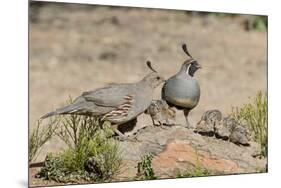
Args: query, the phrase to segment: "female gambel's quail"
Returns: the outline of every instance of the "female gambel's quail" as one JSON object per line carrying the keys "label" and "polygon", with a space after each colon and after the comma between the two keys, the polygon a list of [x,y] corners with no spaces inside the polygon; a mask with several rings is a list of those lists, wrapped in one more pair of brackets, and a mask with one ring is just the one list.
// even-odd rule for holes
{"label": "female gambel's quail", "polygon": [[183,110],[187,125],[188,128],[192,128],[188,120],[188,115],[191,109],[192,110],[198,104],[200,97],[200,89],[199,85],[197,81],[194,77],[194,73],[201,67],[196,60],[194,60],[187,50],[187,48],[185,44],[182,45],[183,50],[190,58],[183,63],[179,72],[178,73],[167,80],[162,89],[162,99],[166,100],[169,105],[175,107],[180,110]]}
{"label": "female gambel's quail", "polygon": [[[106,87],[101,88],[91,91],[84,92],[81,96],[77,97],[72,104],[58,109],[43,116],[42,119],[55,115],[68,114],[72,114],[92,116],[96,116],[101,118],[101,120],[105,120],[109,121],[117,127],[117,125],[123,124],[135,118],[142,113],[148,108],[151,103],[154,89],[158,86],[165,81],[151,66],[151,62],[147,61],[147,65],[153,72],[144,77],[143,79],[136,83],[111,84]],[[125,138],[123,134],[115,127],[115,131],[121,138]]]}

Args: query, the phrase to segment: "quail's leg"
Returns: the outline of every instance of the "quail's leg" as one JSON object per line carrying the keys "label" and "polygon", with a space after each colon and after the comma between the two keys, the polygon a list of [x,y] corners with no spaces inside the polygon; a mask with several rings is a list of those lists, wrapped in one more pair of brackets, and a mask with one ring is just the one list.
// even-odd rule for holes
{"label": "quail's leg", "polygon": [[[159,122],[161,121],[156,120],[158,121],[155,121],[155,117],[153,117],[151,116],[152,121],[154,126],[158,126],[162,127],[161,123]],[[155,123],[158,122],[160,124]]]}
{"label": "quail's leg", "polygon": [[186,127],[190,129],[193,129],[194,128],[190,123],[188,119],[188,115],[190,111],[191,110],[182,110],[184,111],[184,115],[186,120]]}
{"label": "quail's leg", "polygon": [[154,119],[151,115],[152,122],[155,127],[156,125],[156,124]]}

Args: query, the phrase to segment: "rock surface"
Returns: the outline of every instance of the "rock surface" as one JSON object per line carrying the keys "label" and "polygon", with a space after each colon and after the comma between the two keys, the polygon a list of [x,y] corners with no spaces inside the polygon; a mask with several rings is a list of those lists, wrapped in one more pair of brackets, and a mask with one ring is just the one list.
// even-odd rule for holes
{"label": "rock surface", "polygon": [[128,179],[128,177],[133,177],[137,171],[137,162],[140,161],[141,157],[149,153],[151,153],[155,155],[152,162],[152,166],[155,172],[155,175],[160,178],[169,178],[176,177],[178,173],[186,170],[190,167],[193,167],[198,165],[211,171],[216,174],[254,173],[266,168],[266,159],[260,159],[253,157],[260,152],[257,143],[251,143],[250,146],[239,146],[233,143],[211,137],[206,137],[180,126],[165,127],[165,129],[153,126],[148,126],[138,131],[136,135],[138,142],[125,141],[120,143],[121,148],[124,161],[124,165],[120,175],[118,175],[118,179]]}

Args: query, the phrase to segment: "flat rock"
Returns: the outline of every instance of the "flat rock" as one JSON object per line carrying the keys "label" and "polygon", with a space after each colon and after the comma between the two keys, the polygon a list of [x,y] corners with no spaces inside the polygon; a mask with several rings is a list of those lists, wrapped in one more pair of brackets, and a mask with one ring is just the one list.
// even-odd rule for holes
{"label": "flat rock", "polygon": [[[140,161],[141,157],[149,153],[155,155],[152,162],[152,166],[155,172],[155,175],[160,178],[166,178],[177,177],[177,173],[198,165],[211,171],[216,174],[254,173],[266,169],[266,159],[254,158],[255,155],[260,152],[258,145],[256,143],[252,143],[248,146],[240,146],[228,141],[217,139],[213,137],[207,137],[193,132],[193,131],[181,126],[175,126],[164,128],[153,126],[147,126],[137,132],[136,137],[138,141],[134,142],[128,141],[120,142],[123,157],[126,171],[125,169],[119,176],[125,178],[137,173],[137,163]],[[128,175],[127,172],[131,172]]]}

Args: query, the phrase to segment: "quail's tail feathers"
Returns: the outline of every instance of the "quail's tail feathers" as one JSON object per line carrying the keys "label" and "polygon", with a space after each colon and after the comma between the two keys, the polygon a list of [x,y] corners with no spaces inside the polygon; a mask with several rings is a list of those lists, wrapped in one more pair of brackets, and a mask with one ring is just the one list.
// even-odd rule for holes
{"label": "quail's tail feathers", "polygon": [[52,116],[57,114],[56,111],[51,111],[53,112],[50,112],[42,116],[40,119],[44,119]]}
{"label": "quail's tail feathers", "polygon": [[40,119],[44,119],[55,115],[68,114],[74,113],[75,112],[81,109],[81,107],[83,107],[82,103],[74,103],[72,104],[71,104],[67,106],[60,108],[54,111],[48,113],[41,117]]}

